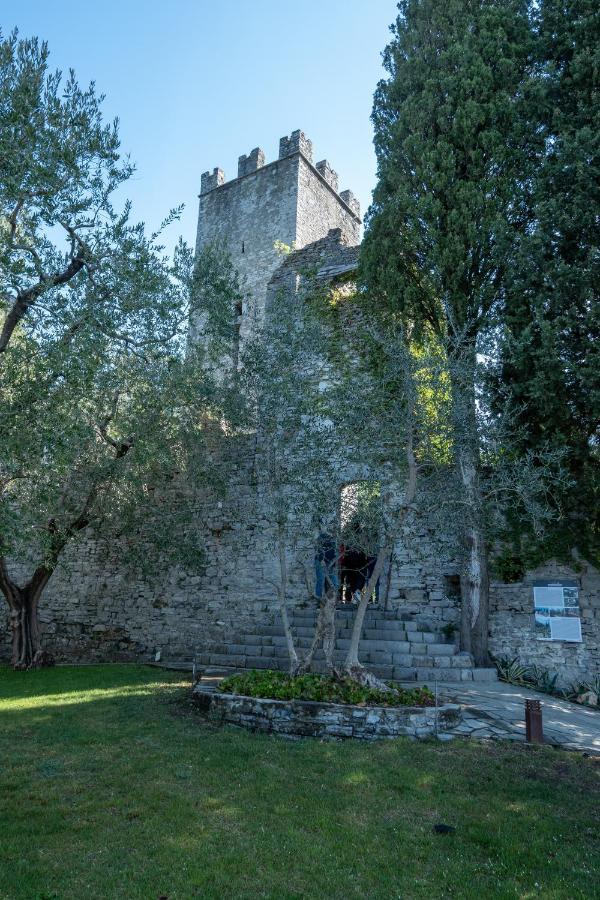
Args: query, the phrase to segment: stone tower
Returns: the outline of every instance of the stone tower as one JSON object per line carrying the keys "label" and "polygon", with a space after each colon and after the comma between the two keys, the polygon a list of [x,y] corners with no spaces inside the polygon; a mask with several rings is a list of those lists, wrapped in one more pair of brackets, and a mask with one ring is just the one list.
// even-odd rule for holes
{"label": "stone tower", "polygon": [[[340,228],[344,244],[357,245],[360,239],[360,211],[358,202],[349,189],[338,193],[338,176],[326,160],[313,164],[312,142],[299,130],[279,141],[279,159],[266,164],[264,152],[258,148],[239,158],[237,178],[226,182],[223,170],[216,168],[202,174],[196,247],[196,253],[205,245],[215,241],[224,241],[258,312],[264,309],[268,281],[282,261],[275,245],[277,241],[299,249],[327,235],[330,229]],[[195,331],[193,322],[191,328],[192,339]]]}

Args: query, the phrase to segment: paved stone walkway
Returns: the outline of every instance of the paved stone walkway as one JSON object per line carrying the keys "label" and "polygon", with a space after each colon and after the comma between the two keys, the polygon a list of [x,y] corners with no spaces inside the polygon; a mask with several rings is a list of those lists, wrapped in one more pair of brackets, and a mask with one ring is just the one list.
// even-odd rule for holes
{"label": "paved stone walkway", "polygon": [[459,703],[463,708],[463,721],[448,735],[503,739],[525,741],[524,703],[526,699],[536,699],[541,701],[545,743],[600,756],[600,709],[588,708],[522,687],[511,685],[501,682],[487,684],[467,683],[458,685],[452,684],[438,685],[440,699]]}

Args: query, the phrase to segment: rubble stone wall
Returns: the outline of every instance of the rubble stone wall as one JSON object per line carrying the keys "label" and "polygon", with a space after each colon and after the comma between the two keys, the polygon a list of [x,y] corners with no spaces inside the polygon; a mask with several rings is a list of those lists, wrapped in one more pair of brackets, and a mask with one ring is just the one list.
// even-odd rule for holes
{"label": "rubble stone wall", "polygon": [[[523,581],[512,584],[493,582],[491,586],[490,650],[495,656],[516,657],[522,664],[539,666],[559,675],[558,683],[564,686],[600,675],[600,572],[585,562],[571,567],[551,561],[534,571],[527,573]],[[582,643],[537,639],[534,624],[533,586],[538,580],[572,580],[578,584],[582,634]]]}

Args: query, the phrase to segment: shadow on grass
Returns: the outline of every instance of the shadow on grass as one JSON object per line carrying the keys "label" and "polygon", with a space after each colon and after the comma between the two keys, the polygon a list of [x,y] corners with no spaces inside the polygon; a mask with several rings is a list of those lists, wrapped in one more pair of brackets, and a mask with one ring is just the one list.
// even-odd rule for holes
{"label": "shadow on grass", "polygon": [[[98,666],[27,673],[0,672],[0,709],[8,686],[11,696],[0,727],[0,789],[6,799],[0,865],[9,875],[4,890],[11,900],[33,900],[44,892],[68,900],[90,896],[130,900],[208,898],[296,898],[480,897],[591,897],[596,884],[592,851],[597,810],[593,795],[597,779],[589,760],[550,750],[454,741],[451,745],[402,739],[378,743],[295,741],[207,725],[189,706],[189,689],[179,689],[182,675],[140,666]],[[436,821],[457,826],[455,835],[439,837],[432,832]]]}
{"label": "shadow on grass", "polygon": [[7,700],[21,700],[25,703],[28,699],[79,694],[98,693],[114,691],[152,688],[157,685],[183,681],[180,673],[169,673],[150,666],[135,664],[97,664],[81,666],[59,666],[28,671],[16,671],[5,665],[0,667],[0,706]]}

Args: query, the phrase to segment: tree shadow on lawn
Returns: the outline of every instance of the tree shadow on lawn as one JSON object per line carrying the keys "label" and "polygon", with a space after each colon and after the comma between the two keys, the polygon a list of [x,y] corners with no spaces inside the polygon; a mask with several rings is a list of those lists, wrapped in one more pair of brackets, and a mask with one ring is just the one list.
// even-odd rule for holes
{"label": "tree shadow on lawn", "polygon": [[[341,897],[522,896],[541,877],[553,897],[563,875],[584,850],[593,859],[594,790],[597,796],[599,768],[589,760],[544,748],[456,741],[448,745],[403,739],[373,743],[290,740],[207,723],[191,707],[189,683],[182,685],[181,675],[142,666],[59,669],[35,674],[41,708],[13,706],[2,718],[3,771],[0,776],[7,801],[5,854],[21,856],[28,893],[14,880],[14,898],[37,896],[31,886],[52,886],[61,898],[85,896],[92,877],[97,896],[148,898],[165,894],[173,898],[191,898],[193,883],[203,897]],[[29,702],[35,696],[28,673],[3,674],[17,700],[15,679]],[[50,704],[48,700],[72,695],[93,696],[94,703]],[[437,821],[456,826],[456,835],[438,837],[432,830]],[[593,876],[583,873],[572,896],[586,896]],[[40,861],[37,846],[57,863],[51,871]],[[501,878],[511,878],[512,889],[495,889]],[[464,884],[473,884],[473,893],[460,892]]]}
{"label": "tree shadow on lawn", "polygon": [[175,683],[182,683],[181,673],[166,672],[149,666],[136,664],[95,664],[76,666],[60,666],[24,671],[14,671],[10,666],[0,666],[0,710],[68,704],[124,695],[147,694]]}

